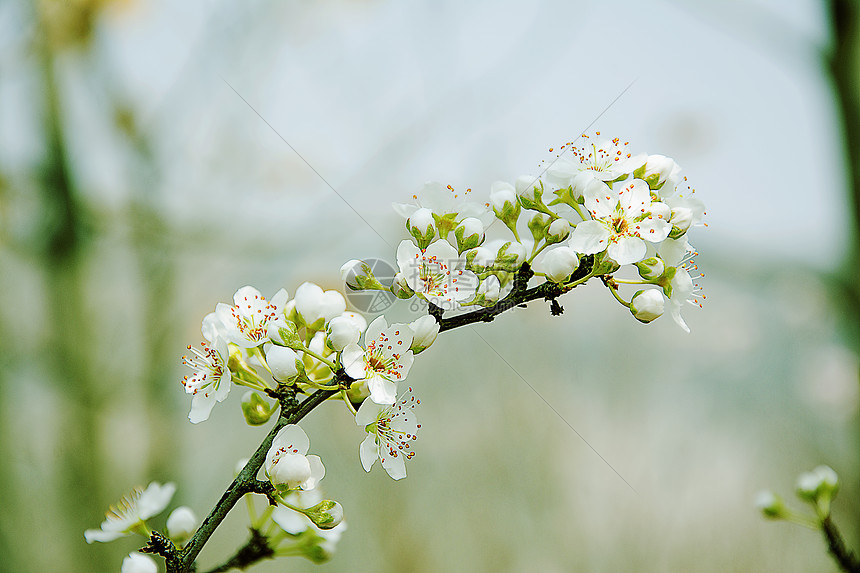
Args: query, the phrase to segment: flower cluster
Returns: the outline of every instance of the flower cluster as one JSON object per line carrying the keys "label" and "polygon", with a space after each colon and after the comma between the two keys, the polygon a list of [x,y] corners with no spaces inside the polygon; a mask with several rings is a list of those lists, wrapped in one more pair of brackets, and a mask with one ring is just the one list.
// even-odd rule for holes
{"label": "flower cluster", "polygon": [[[252,540],[236,555],[301,555],[318,562],[327,560],[346,525],[340,503],[323,497],[319,484],[327,472],[320,456],[309,454],[310,440],[297,421],[323,401],[340,400],[363,433],[357,457],[366,472],[378,462],[395,481],[404,478],[420,425],[414,411],[420,402],[405,383],[417,355],[428,349],[441,331],[479,320],[490,321],[499,313],[537,299],[550,300],[553,314],[562,312],[556,298],[595,277],[639,322],[649,323],[668,311],[679,325],[689,331],[680,311],[684,303],[700,304],[693,248],[686,237],[690,228],[701,224],[705,211],[673,160],[661,155],[633,154],[618,140],[599,139],[599,133],[581,146],[564,144],[558,157],[537,177],[523,176],[512,183],[495,182],[485,202],[473,202],[470,189],[461,194],[452,187],[430,182],[408,203],[395,203],[394,208],[404,218],[408,236],[396,247],[396,275],[381,279],[374,276],[372,264],[354,259],[341,266],[341,278],[348,289],[421,303],[427,312],[412,322],[392,322],[382,314],[371,321],[348,309],[343,294],[306,281],[291,296],[284,288],[269,298],[247,285],[235,292],[232,303],[220,303],[202,320],[202,342],[182,358],[191,371],[181,382],[192,398],[189,419],[195,425],[210,418],[215,404],[226,401],[233,386],[244,386],[241,409],[247,424],[261,425],[276,417],[277,423],[251,461],[243,462],[232,488],[244,495],[265,494],[270,506],[258,517],[250,504]],[[85,532],[86,541],[107,541],[134,533],[152,534],[146,520],[165,509],[176,488],[153,483],[145,490],[136,490],[112,509],[100,529]],[[193,537],[197,520],[188,508],[178,508],[166,522],[170,541],[179,548]],[[123,571],[152,571],[155,564],[147,557],[132,553],[123,564]],[[628,299],[621,295],[621,285],[636,285]],[[212,534],[203,531],[215,514],[214,509],[197,536]],[[193,568],[193,553],[185,570]],[[257,477],[262,467],[266,480]]]}

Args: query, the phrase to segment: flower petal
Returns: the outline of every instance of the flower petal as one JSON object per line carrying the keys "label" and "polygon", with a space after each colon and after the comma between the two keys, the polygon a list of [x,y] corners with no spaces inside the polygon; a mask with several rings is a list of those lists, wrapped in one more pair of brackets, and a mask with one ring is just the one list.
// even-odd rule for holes
{"label": "flower petal", "polygon": [[362,466],[366,472],[370,471],[373,465],[378,458],[379,448],[376,442],[375,434],[368,434],[360,446],[360,458]]}
{"label": "flower petal", "polygon": [[607,246],[607,241],[611,234],[602,222],[594,220],[579,222],[571,234],[569,241],[569,246],[575,251],[581,254],[594,254],[603,251]]}

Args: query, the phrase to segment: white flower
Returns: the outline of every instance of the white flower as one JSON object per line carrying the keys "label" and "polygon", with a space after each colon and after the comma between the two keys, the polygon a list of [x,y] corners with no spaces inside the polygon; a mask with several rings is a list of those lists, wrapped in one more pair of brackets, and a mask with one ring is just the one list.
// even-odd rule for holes
{"label": "white flower", "polygon": [[100,529],[94,529],[86,530],[84,534],[87,542],[91,544],[95,541],[106,542],[122,537],[130,535],[132,531],[147,519],[163,511],[169,503],[177,487],[172,483],[168,483],[163,486],[157,482],[152,482],[146,489],[136,488],[120,500],[115,506],[111,506]]}
{"label": "white flower", "polygon": [[641,322],[648,323],[663,315],[664,309],[664,299],[662,293],[655,289],[639,290],[632,298],[630,305],[630,310],[634,317]]}
{"label": "white flower", "polygon": [[148,556],[138,553],[131,553],[122,561],[121,573],[157,573],[158,569],[155,560]]}
{"label": "white flower", "polygon": [[223,336],[224,326],[213,312],[203,319],[202,333],[207,342],[202,342],[199,349],[190,345],[186,348],[194,354],[181,357],[184,364],[193,369],[194,373],[190,376],[185,376],[182,381],[186,392],[193,395],[189,419],[193,423],[198,423],[208,418],[215,403],[224,401],[229,394],[232,376],[227,366],[229,356],[227,344]]}
{"label": "white flower", "polygon": [[572,274],[579,264],[579,258],[574,250],[566,246],[560,246],[545,251],[539,259],[535,261],[535,271],[544,273],[549,280],[558,283],[563,281]]}
{"label": "white flower", "polygon": [[343,350],[341,358],[346,374],[356,380],[363,380],[371,400],[379,404],[394,404],[398,381],[406,378],[413,361],[413,353],[410,349],[413,339],[413,332],[407,324],[393,324],[389,327],[384,316],[378,316],[368,327],[365,333],[365,349],[361,348],[358,344],[350,344]]}
{"label": "white flower", "polygon": [[673,227],[672,232],[673,237],[684,233],[692,226],[700,224],[705,212],[705,207],[704,203],[696,198],[690,197],[684,197],[679,195],[666,198],[664,201],[671,209],[671,215],[670,222]]}
{"label": "white flower", "polygon": [[225,336],[227,340],[243,348],[253,348],[268,340],[271,323],[283,315],[284,308],[289,297],[284,289],[279,290],[270,301],[266,300],[256,288],[246,286],[239,289],[233,296],[234,305],[219,303],[216,307],[216,314],[225,327]]}
{"label": "white flower", "polygon": [[334,290],[323,291],[321,287],[313,283],[305,282],[297,288],[295,300],[295,309],[307,325],[320,326],[316,324],[321,320],[326,322],[339,315],[345,311],[346,303],[341,293]]}
{"label": "white flower", "polygon": [[631,180],[618,191],[599,181],[594,181],[584,190],[585,204],[594,219],[576,224],[569,243],[570,247],[581,254],[595,254],[607,249],[607,255],[621,265],[638,262],[645,257],[647,249],[644,241],[659,242],[665,240],[672,228],[668,220],[671,211],[665,204],[651,201],[650,189],[643,180]]}
{"label": "white flower", "polygon": [[364,470],[368,473],[378,458],[383,467],[393,479],[398,480],[406,476],[405,460],[414,456],[410,443],[416,439],[416,433],[419,425],[413,411],[416,405],[420,403],[412,394],[412,389],[410,388],[398,398],[395,405],[383,406],[366,399],[356,414],[356,424],[364,427],[368,434],[360,447],[360,459]]}
{"label": "white flower", "polygon": [[172,511],[168,517],[166,524],[168,535],[175,543],[184,543],[193,535],[197,528],[198,520],[192,509],[186,506],[180,506]]}
{"label": "white flower", "polygon": [[464,217],[476,217],[486,224],[492,218],[492,214],[486,206],[465,200],[471,190],[468,190],[464,193],[458,193],[450,186],[445,186],[437,182],[427,182],[419,193],[413,196],[414,204],[393,203],[394,210],[403,217],[409,219],[419,208],[427,208],[434,214],[441,217],[447,215],[451,215],[458,219]]}
{"label": "white flower", "polygon": [[697,306],[702,306],[698,299],[698,286],[694,282],[689,270],[697,268],[691,259],[695,254],[695,250],[688,242],[685,236],[677,240],[667,239],[658,247],[658,254],[664,262],[666,267],[674,267],[675,271],[669,283],[669,290],[664,288],[664,292],[669,292],[668,299],[670,312],[673,319],[682,329],[689,333],[690,329],[681,316],[681,308],[685,302]]}
{"label": "white flower", "polygon": [[281,429],[275,437],[267,454],[264,466],[266,474],[274,486],[283,486],[289,489],[312,490],[325,475],[325,469],[318,455],[305,456],[309,446],[309,440],[306,434],[298,425],[288,424]]}
{"label": "white flower", "polygon": [[397,260],[400,271],[410,288],[415,292],[422,295],[431,303],[448,310],[455,308],[457,302],[469,299],[474,295],[478,282],[476,274],[464,269],[465,261],[453,246],[445,240],[440,239],[430,244],[426,250],[422,251],[411,241],[403,240],[397,248]]}
{"label": "white flower", "polygon": [[667,181],[674,180],[678,178],[681,168],[673,159],[659,154],[647,156],[647,159],[644,165],[636,171],[635,176],[647,182],[651,188],[657,190],[662,188]]}
{"label": "white flower", "polygon": [[618,138],[611,140],[596,141],[593,143],[587,142],[581,147],[570,147],[572,157],[564,155],[555,161],[547,170],[547,180],[561,187],[573,186],[574,196],[578,197],[587,184],[592,180],[607,181],[614,181],[631,173],[644,164],[648,157],[644,153],[633,156],[628,152],[626,142],[622,144]]}
{"label": "white flower", "polygon": [[483,298],[483,301],[488,302],[494,302],[499,299],[501,292],[501,283],[496,275],[490,275],[482,281],[476,293],[478,298]]}
{"label": "white flower", "polygon": [[410,349],[414,354],[418,354],[433,344],[440,330],[440,326],[437,320],[432,315],[425,315],[408,324],[413,333],[413,338]]}

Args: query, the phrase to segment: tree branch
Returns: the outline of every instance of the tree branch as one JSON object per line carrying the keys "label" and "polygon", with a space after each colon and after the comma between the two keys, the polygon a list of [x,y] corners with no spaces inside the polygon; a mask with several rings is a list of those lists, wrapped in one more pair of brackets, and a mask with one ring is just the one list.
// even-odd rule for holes
{"label": "tree branch", "polygon": [[848,573],[860,573],[860,561],[854,553],[846,547],[844,540],[829,515],[822,520],[822,530],[828,545],[829,551],[842,570]]}

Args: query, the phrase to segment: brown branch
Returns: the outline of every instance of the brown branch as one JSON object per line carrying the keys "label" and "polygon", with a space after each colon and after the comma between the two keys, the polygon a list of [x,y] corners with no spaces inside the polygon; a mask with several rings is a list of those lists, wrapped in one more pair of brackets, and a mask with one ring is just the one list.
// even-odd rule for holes
{"label": "brown branch", "polygon": [[829,516],[822,520],[822,530],[828,545],[828,550],[843,571],[847,573],[860,573],[860,561],[854,553],[846,547],[844,540],[841,535],[836,526]]}

